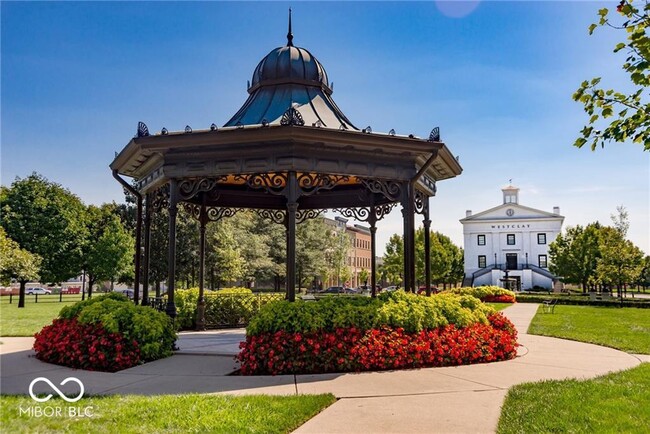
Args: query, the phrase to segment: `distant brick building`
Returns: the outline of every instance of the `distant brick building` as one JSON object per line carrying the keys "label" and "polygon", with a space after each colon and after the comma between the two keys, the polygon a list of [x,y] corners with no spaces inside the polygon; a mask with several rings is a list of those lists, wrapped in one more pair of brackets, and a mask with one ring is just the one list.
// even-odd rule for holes
{"label": "distant brick building", "polygon": [[[341,284],[347,283],[351,287],[358,287],[367,283],[361,280],[362,270],[367,270],[369,275],[371,268],[371,236],[369,228],[358,224],[352,225],[347,225],[348,219],[340,217],[335,217],[334,219],[324,218],[325,223],[332,226],[337,230],[344,231],[350,239],[350,246],[347,253],[346,264],[349,268],[351,272],[351,279],[347,282],[341,282]],[[339,282],[326,282],[330,285],[335,285]]]}

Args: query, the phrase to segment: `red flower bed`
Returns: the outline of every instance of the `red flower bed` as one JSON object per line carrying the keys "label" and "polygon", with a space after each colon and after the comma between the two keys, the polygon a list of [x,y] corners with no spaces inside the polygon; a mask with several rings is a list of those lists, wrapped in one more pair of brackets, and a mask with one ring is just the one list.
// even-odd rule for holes
{"label": "red flower bed", "polygon": [[491,295],[493,296],[488,296],[484,297],[481,301],[486,302],[510,303],[515,303],[516,301],[515,297],[510,295]]}
{"label": "red flower bed", "polygon": [[137,365],[140,361],[140,352],[136,340],[128,341],[119,333],[109,333],[100,324],[81,324],[75,319],[55,319],[52,324],[43,328],[35,337],[34,348],[38,359],[46,362],[81,369],[114,372]]}
{"label": "red flower bed", "polygon": [[250,336],[240,344],[240,352],[237,358],[241,364],[242,375],[343,372],[446,366],[496,361],[514,358],[516,354],[516,331],[511,322],[498,312],[489,317],[490,325],[476,324],[463,328],[457,328],[453,325],[414,333],[407,333],[401,328],[384,327],[365,331],[354,328],[340,328],[335,330],[311,333],[292,333],[281,331]]}

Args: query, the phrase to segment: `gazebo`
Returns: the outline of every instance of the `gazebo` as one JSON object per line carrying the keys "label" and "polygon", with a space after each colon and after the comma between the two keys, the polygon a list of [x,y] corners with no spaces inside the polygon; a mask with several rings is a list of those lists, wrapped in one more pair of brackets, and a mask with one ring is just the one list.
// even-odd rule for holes
{"label": "gazebo", "polygon": [[[258,63],[248,87],[248,99],[232,118],[221,127],[213,124],[206,130],[162,131],[151,135],[144,123],[139,124],[137,133],[110,164],[114,177],[137,198],[136,252],[141,252],[140,239],[144,239],[143,254],[135,257],[135,301],[140,300],[141,275],[143,304],[148,303],[151,213],[167,208],[169,220],[167,315],[175,317],[176,222],[178,207],[182,206],[200,222],[199,247],[199,326],[202,320],[204,285],[205,227],[208,222],[234,215],[239,209],[252,209],[286,228],[286,299],[295,301],[296,269],[296,224],[331,209],[369,224],[371,232],[371,267],[370,280],[373,292],[376,285],[375,243],[376,223],[397,204],[402,207],[404,239],[404,290],[415,291],[415,213],[423,216],[425,239],[426,289],[430,292],[429,247],[429,198],[435,195],[437,181],[458,176],[463,169],[440,138],[436,127],[427,138],[396,134],[394,130],[384,134],[374,132],[368,127],[360,130],[349,120],[332,99],[333,90],[324,67],[308,50],[294,46],[290,19],[286,45],[274,49]],[[133,178],[133,184],[126,181],[122,176]]]}

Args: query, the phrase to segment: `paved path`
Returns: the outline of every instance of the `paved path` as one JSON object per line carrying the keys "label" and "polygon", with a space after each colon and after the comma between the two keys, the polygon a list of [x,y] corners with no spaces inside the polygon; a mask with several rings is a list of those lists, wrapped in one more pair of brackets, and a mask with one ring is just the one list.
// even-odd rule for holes
{"label": "paved path", "polygon": [[[33,358],[32,338],[2,338],[0,348],[0,394],[26,394],[30,381],[39,376],[45,376],[56,384],[68,376],[75,376],[84,383],[88,394],[174,394],[178,393],[277,394],[333,393],[339,400],[296,431],[300,433],[326,432],[331,433],[387,432],[396,433],[419,432],[491,432],[495,430],[503,400],[509,387],[524,382],[546,379],[591,378],[611,371],[631,368],[641,363],[641,358],[608,348],[566,340],[524,334],[537,309],[537,305],[521,303],[508,308],[504,312],[520,331],[519,340],[522,346],[516,359],[497,363],[442,368],[350,374],[298,375],[252,377],[228,376],[236,367],[233,357],[244,334],[242,329],[214,332],[182,333],[178,342],[179,353],[169,358],[115,373],[86,372],[43,363]],[[39,383],[44,392],[49,392],[45,384]],[[557,306],[555,314],[561,314],[561,306]]]}

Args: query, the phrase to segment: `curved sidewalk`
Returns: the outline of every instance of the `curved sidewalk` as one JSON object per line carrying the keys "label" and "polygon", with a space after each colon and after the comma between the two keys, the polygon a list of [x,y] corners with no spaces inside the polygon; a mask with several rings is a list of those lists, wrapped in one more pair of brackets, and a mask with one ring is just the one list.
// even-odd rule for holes
{"label": "curved sidewalk", "polygon": [[[169,358],[115,373],[88,372],[51,365],[36,360],[31,349],[32,338],[0,338],[0,394],[26,394],[30,381],[39,376],[45,376],[56,384],[68,376],[75,376],[83,382],[88,394],[131,394],[146,395],[183,393],[280,394],[333,393],[339,400],[296,431],[305,433],[318,432],[392,432],[494,432],[508,387],[519,383],[546,379],[591,378],[611,371],[631,368],[642,362],[639,358],[610,348],[560,339],[524,334],[537,309],[537,304],[514,304],[504,311],[520,332],[518,341],[522,344],[517,359],[504,362],[454,367],[348,374],[335,374],[259,377],[227,376],[236,368],[232,355],[237,352],[237,344],[243,337],[243,330],[227,330],[215,332],[183,333],[179,341],[180,352]],[[555,315],[561,314],[561,309],[556,309]]]}

